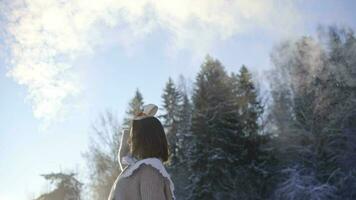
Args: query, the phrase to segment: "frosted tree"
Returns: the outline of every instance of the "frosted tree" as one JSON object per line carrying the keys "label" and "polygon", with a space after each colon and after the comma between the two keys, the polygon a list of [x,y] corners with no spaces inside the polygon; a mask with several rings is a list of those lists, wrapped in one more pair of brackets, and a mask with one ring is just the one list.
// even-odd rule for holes
{"label": "frosted tree", "polygon": [[[331,163],[328,167],[333,174],[332,178],[329,178],[329,182],[337,186],[338,190],[338,195],[340,199],[352,199],[356,198],[356,191],[353,189],[356,185],[356,128],[356,39],[353,30],[347,28],[329,27],[320,29],[321,36],[320,40],[322,44],[326,44],[327,60],[324,71],[326,72],[322,78],[323,86],[326,88],[323,97],[324,107],[327,111],[325,117],[327,121],[323,130],[330,136],[327,141],[327,148],[326,150],[328,157],[327,163]],[[338,164],[333,168],[334,161]]]}
{"label": "frosted tree", "polygon": [[[354,173],[350,173],[355,169],[344,163],[346,156],[348,161],[354,160],[352,150],[355,145],[353,138],[354,134],[347,134],[351,130],[355,130],[355,124],[349,122],[354,121],[356,112],[355,95],[355,58],[356,54],[355,41],[352,31],[332,27],[324,32],[318,32],[321,37],[317,40],[307,36],[295,41],[290,41],[278,46],[272,54],[272,60],[275,66],[275,79],[271,81],[272,95],[275,101],[272,108],[274,121],[278,131],[277,146],[282,163],[281,167],[286,169],[298,167],[297,171],[307,172],[302,176],[298,173],[289,173],[288,177],[280,175],[282,183],[278,184],[277,193],[281,194],[293,188],[298,191],[298,186],[294,187],[292,180],[311,181],[301,184],[311,188],[322,188],[317,196],[307,197],[311,199],[334,199],[335,194],[341,195],[340,191],[345,190],[342,194],[349,197],[343,199],[351,199],[353,192],[343,189],[348,186],[339,183],[347,177],[350,185],[355,185]],[[288,106],[290,114],[283,121],[278,115],[279,110]],[[294,191],[298,195],[293,197],[283,195],[283,199],[303,199],[302,192]],[[283,94],[288,94],[282,99]]]}
{"label": "frosted tree", "polygon": [[296,166],[282,170],[282,174],[287,178],[277,186],[277,189],[274,194],[273,199],[280,200],[286,200],[284,199],[293,200],[302,200],[306,199],[315,200],[321,200],[336,199],[337,197],[335,193],[337,188],[327,183],[323,183],[318,180],[313,172],[308,170],[303,167],[297,166]]}
{"label": "frosted tree", "polygon": [[50,182],[50,184],[54,186],[53,190],[47,193],[41,195],[37,198],[34,200],[80,200],[81,198],[81,192],[83,184],[77,180],[74,173],[67,174],[65,173],[49,173],[51,174],[46,174],[42,175],[46,180]]}
{"label": "frosted tree", "polygon": [[92,199],[97,200],[105,200],[108,198],[112,185],[120,172],[120,167],[118,161],[118,152],[120,144],[121,133],[120,128],[120,124],[115,115],[112,112],[108,111],[99,116],[98,120],[92,125],[92,131],[90,135],[90,141],[89,148],[87,152],[85,152],[84,156],[87,161],[89,170],[90,181],[89,182],[89,189],[91,193]]}
{"label": "frosted tree", "polygon": [[[89,172],[90,178],[89,187],[93,200],[106,200],[108,197],[112,186],[115,180],[120,173],[121,172],[118,160],[118,154],[122,132],[119,120],[113,112],[108,111],[99,116],[98,120],[92,125],[92,131],[90,135],[90,142],[88,151],[84,155],[87,161],[89,168]],[[129,103],[123,126],[126,128],[130,125],[130,120],[133,115],[141,110],[143,103],[143,98],[138,89],[135,92],[134,96]]]}
{"label": "frosted tree", "polygon": [[[321,174],[325,173],[318,170],[319,166],[326,165],[321,158],[325,152],[326,143],[324,141],[328,138],[322,132],[322,127],[325,122],[322,114],[317,106],[321,106],[318,100],[319,93],[323,90],[318,90],[320,83],[316,77],[320,74],[324,64],[324,53],[321,46],[312,38],[308,37],[304,37],[299,40],[294,42],[287,42],[279,46],[272,54],[272,60],[276,68],[274,72],[279,79],[272,80],[272,95],[275,100],[273,106],[274,118],[278,132],[277,144],[279,158],[283,163],[277,173],[283,183],[277,185],[276,193],[280,198],[293,199],[303,199],[307,189],[299,191],[298,186],[308,185],[308,188],[318,187],[319,183],[323,185],[325,180],[316,178],[318,173]],[[285,177],[279,172],[297,166],[301,166],[301,171],[309,172],[301,177],[299,173],[290,173],[289,177]],[[280,109],[286,107],[286,105],[291,106],[287,109],[289,114],[285,115]],[[281,119],[278,114],[286,117],[285,119]],[[307,183],[301,181],[314,180]],[[297,184],[296,180],[302,182]],[[331,194],[325,195],[330,196]]]}

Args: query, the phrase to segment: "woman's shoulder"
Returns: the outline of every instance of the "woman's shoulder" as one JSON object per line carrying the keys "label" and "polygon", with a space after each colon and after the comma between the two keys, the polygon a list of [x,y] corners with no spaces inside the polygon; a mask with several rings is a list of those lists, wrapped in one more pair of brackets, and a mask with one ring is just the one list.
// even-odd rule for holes
{"label": "woman's shoulder", "polygon": [[141,178],[155,180],[160,180],[164,181],[166,178],[160,173],[158,169],[150,165],[146,164],[141,164],[138,168],[136,172],[137,176],[139,176]]}
{"label": "woman's shoulder", "polygon": [[128,177],[134,174],[147,175],[152,175],[166,177],[168,178],[169,176],[163,164],[159,159],[155,158],[146,158],[148,159],[143,159],[136,162],[132,164],[125,169],[122,174],[123,177]]}
{"label": "woman's shoulder", "polygon": [[145,185],[145,187],[147,187],[164,188],[166,195],[173,198],[168,198],[171,199],[175,199],[174,196],[174,186],[172,181],[162,162],[159,159],[155,158],[149,158],[141,160],[138,161],[126,168],[120,176],[123,177],[131,177],[136,180],[138,180],[141,184],[141,186]]}

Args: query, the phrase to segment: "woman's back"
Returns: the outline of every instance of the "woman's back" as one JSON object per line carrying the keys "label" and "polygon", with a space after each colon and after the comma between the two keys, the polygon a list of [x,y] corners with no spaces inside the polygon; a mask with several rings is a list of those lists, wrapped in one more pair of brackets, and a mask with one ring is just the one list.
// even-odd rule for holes
{"label": "woman's back", "polygon": [[[121,164],[127,164],[127,166],[118,177],[112,188],[109,196],[109,200],[174,200],[174,186],[167,171],[162,163],[168,160],[168,147],[166,135],[163,127],[161,123],[157,118],[140,113],[138,118],[133,119],[129,137],[123,137],[119,153],[120,169],[124,168]],[[123,149],[127,143],[125,150]],[[123,139],[129,139],[126,141]],[[128,153],[128,149],[131,151]]]}
{"label": "woman's back", "polygon": [[113,192],[112,196],[110,200],[173,200],[173,196],[171,190],[171,184],[170,180],[166,177],[157,169],[149,165],[145,164],[141,164],[135,168],[135,166],[129,166],[121,173],[113,187]]}

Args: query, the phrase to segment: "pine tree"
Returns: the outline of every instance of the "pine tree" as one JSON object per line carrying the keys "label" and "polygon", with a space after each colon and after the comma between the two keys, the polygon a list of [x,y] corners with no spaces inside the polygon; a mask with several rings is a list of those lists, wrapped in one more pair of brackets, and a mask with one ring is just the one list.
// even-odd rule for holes
{"label": "pine tree", "polygon": [[186,187],[189,183],[189,180],[187,178],[192,173],[187,166],[187,163],[189,163],[189,157],[191,150],[192,141],[191,128],[191,124],[192,106],[187,93],[186,94],[186,90],[181,90],[182,86],[179,90],[182,97],[180,102],[179,119],[177,133],[177,157],[178,162],[174,166],[170,166],[170,168],[175,170],[171,170],[171,177],[174,182],[175,186],[175,194],[178,199],[186,199],[187,197]]}
{"label": "pine tree", "polygon": [[141,111],[144,104],[143,97],[139,89],[136,89],[134,97],[130,100],[128,109],[126,112],[126,117],[124,118],[123,127],[128,128],[130,125],[130,123],[133,118],[137,113]]}
{"label": "pine tree", "polygon": [[182,163],[184,163],[187,159],[187,155],[190,150],[191,129],[192,108],[192,107],[191,103],[187,94],[182,94],[182,103],[180,111],[180,119],[178,129],[178,136],[177,134],[179,148],[177,149],[181,149],[179,152],[179,156]]}
{"label": "pine tree", "polygon": [[234,132],[231,139],[233,145],[230,149],[233,153],[236,162],[234,163],[235,169],[228,180],[233,189],[232,196],[238,199],[259,199],[263,198],[264,192],[266,185],[264,180],[266,175],[266,170],[264,164],[267,160],[266,157],[267,153],[262,148],[262,144],[264,144],[267,137],[263,135],[260,135],[260,126],[259,121],[264,109],[259,98],[259,93],[252,79],[252,75],[249,71],[246,66],[242,66],[237,74],[233,73],[230,76],[230,81],[232,86],[233,100],[234,101],[232,113],[234,117],[229,121],[232,123]]}
{"label": "pine tree", "polygon": [[247,151],[247,158],[248,162],[250,162],[257,159],[258,149],[260,141],[260,136],[258,135],[259,127],[258,121],[263,112],[263,107],[258,99],[258,92],[252,80],[252,76],[246,67],[242,66],[239,72],[237,79],[238,79],[237,86],[237,101],[239,116],[239,122],[241,125],[241,129],[238,129],[242,137],[246,139],[245,148]]}
{"label": "pine tree", "polygon": [[194,109],[192,119],[192,130],[194,145],[193,151],[189,163],[192,170],[192,174],[190,178],[191,183],[189,187],[191,191],[189,199],[219,199],[223,198],[230,199],[232,198],[230,194],[231,190],[230,186],[225,183],[229,175],[233,173],[235,158],[231,149],[234,145],[231,143],[231,139],[235,133],[229,120],[232,118],[231,109],[232,111],[232,99],[233,97],[229,83],[229,78],[220,62],[209,57],[207,57],[201,68],[201,70],[197,77],[193,97]]}
{"label": "pine tree", "polygon": [[187,161],[187,157],[190,151],[191,143],[191,137],[192,139],[191,130],[192,111],[193,107],[189,96],[188,86],[189,87],[185,78],[182,74],[179,77],[178,89],[181,97],[180,101],[179,120],[177,136],[178,142],[178,148],[179,150],[178,154],[180,162],[179,164],[181,165],[185,165]]}
{"label": "pine tree", "polygon": [[179,162],[178,155],[179,148],[178,141],[178,137],[177,137],[179,125],[180,118],[181,104],[180,106],[181,100],[181,95],[171,78],[169,78],[167,82],[162,95],[163,103],[164,114],[160,116],[163,120],[163,124],[166,130],[167,137],[168,143],[169,141],[170,153],[170,163],[173,167],[174,166]]}

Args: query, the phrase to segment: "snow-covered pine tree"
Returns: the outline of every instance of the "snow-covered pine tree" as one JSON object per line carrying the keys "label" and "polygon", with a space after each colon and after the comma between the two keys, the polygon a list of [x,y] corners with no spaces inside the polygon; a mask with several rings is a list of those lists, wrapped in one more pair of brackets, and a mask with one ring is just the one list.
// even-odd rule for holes
{"label": "snow-covered pine tree", "polygon": [[193,99],[194,110],[192,117],[193,151],[189,158],[189,165],[192,171],[190,178],[191,184],[188,186],[190,190],[189,199],[234,199],[231,195],[232,190],[231,185],[227,185],[226,181],[235,169],[234,163],[236,158],[232,150],[235,145],[231,139],[234,138],[235,132],[231,123],[233,104],[233,96],[229,78],[222,65],[219,61],[207,56],[206,61],[202,64],[201,69],[197,76],[194,90]]}
{"label": "snow-covered pine tree", "polygon": [[263,107],[258,97],[258,91],[254,84],[252,79],[252,75],[243,64],[237,76],[237,84],[236,95],[238,114],[238,120],[241,127],[237,130],[240,131],[240,136],[245,139],[245,148],[247,151],[247,155],[246,159],[247,163],[257,160],[258,153],[261,140],[261,136],[258,134],[259,128],[258,121],[263,112]]}
{"label": "snow-covered pine tree", "polygon": [[[179,85],[178,88],[182,98],[181,97],[179,116],[179,120],[177,132],[177,157],[179,162],[172,166],[175,169],[171,171],[172,179],[175,185],[175,194],[178,199],[186,199],[187,197],[186,187],[189,183],[188,177],[192,174],[188,167],[187,163],[189,163],[189,156],[191,152],[192,141],[191,128],[191,124],[192,106],[186,90],[183,88],[187,88],[183,85]],[[184,82],[179,84],[185,84]]]}
{"label": "snow-covered pine tree", "polygon": [[178,140],[179,151],[178,153],[179,159],[183,164],[187,162],[187,158],[190,151],[191,143],[191,136],[192,138],[191,131],[191,125],[192,111],[192,107],[188,94],[184,93],[181,93],[182,96],[180,114],[179,120],[180,118],[178,129],[178,136],[177,134]]}
{"label": "snow-covered pine tree", "polygon": [[192,108],[193,110],[192,104],[190,98],[189,89],[190,85],[188,85],[187,80],[183,75],[180,75],[179,78],[177,87],[181,97],[180,100],[180,104],[179,119],[177,136],[178,144],[178,156],[180,161],[179,165],[183,165],[186,166],[187,158],[188,155],[190,151],[191,143],[191,130]]}
{"label": "snow-covered pine tree", "polygon": [[134,115],[141,111],[143,104],[144,104],[143,97],[139,89],[136,89],[134,97],[130,100],[128,109],[127,109],[126,113],[126,117],[124,118],[123,125],[124,128],[129,128],[131,120],[133,119]]}
{"label": "snow-covered pine tree", "polygon": [[167,139],[169,143],[169,154],[170,152],[169,161],[172,168],[179,162],[178,153],[179,149],[178,141],[178,137],[177,137],[179,125],[181,109],[181,99],[182,97],[179,91],[176,87],[172,79],[170,77],[167,82],[162,95],[163,105],[163,114],[159,117],[163,120],[163,124],[166,131]]}
{"label": "snow-covered pine tree", "polygon": [[230,76],[232,88],[234,104],[234,109],[232,121],[235,133],[234,137],[230,140],[234,142],[234,148],[231,148],[236,160],[235,165],[235,170],[228,180],[230,185],[234,188],[233,195],[235,199],[261,199],[263,198],[266,185],[264,182],[266,174],[266,170],[264,165],[267,153],[261,147],[268,137],[259,134],[260,128],[259,119],[263,113],[264,109],[259,98],[259,92],[254,83],[251,74],[246,66],[242,66],[237,74],[233,73]]}

